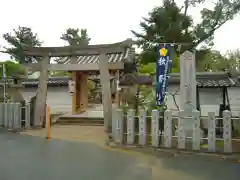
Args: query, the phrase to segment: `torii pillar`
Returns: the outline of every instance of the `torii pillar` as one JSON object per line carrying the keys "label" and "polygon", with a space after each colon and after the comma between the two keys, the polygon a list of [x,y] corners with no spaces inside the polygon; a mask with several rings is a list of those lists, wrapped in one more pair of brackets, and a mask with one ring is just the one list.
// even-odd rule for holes
{"label": "torii pillar", "polygon": [[72,99],[72,114],[76,114],[78,113],[85,112],[88,106],[88,88],[87,84],[88,78],[88,74],[84,72],[78,71],[73,71],[71,75],[72,77],[72,83],[73,88]]}
{"label": "torii pillar", "polygon": [[102,99],[104,118],[104,128],[107,135],[108,133],[108,136],[111,136],[112,132],[112,103],[111,94],[110,83],[110,79],[108,63],[108,58],[106,54],[105,53],[101,53],[99,59],[99,63],[100,77],[100,81],[102,86],[101,91],[102,89]]}

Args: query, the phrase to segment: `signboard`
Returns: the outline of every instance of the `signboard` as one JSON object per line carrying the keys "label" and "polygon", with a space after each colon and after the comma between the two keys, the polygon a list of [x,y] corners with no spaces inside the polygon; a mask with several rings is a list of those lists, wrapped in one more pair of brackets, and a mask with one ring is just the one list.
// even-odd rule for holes
{"label": "signboard", "polygon": [[158,105],[162,105],[164,102],[167,86],[168,79],[168,75],[171,63],[171,46],[170,44],[166,44],[166,45],[161,44],[158,49],[157,52],[156,71],[156,104]]}
{"label": "signboard", "polygon": [[71,80],[69,80],[69,83],[68,81],[70,95],[74,95],[73,94],[75,91],[75,82]]}

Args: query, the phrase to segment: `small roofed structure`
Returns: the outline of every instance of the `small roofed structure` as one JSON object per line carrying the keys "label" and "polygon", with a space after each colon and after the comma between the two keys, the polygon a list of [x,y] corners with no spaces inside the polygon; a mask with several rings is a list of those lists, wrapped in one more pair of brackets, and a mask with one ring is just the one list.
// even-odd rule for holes
{"label": "small roofed structure", "polygon": [[[109,70],[118,80],[121,73],[134,69],[135,63],[134,49],[132,47],[133,42],[130,38],[124,41],[112,44],[91,45],[85,46],[77,45],[79,46],[51,47],[37,47],[29,48],[24,50],[26,57],[38,58],[40,57],[43,59],[38,63],[33,63],[24,65],[31,71],[41,71],[38,88],[36,104],[35,117],[37,124],[41,124],[42,120],[39,119],[39,112],[44,114],[44,109],[41,105],[46,103],[47,85],[48,74],[47,71],[67,71],[71,72],[71,82],[68,84],[71,86],[72,96],[72,113],[74,114],[82,112],[86,110],[88,102],[87,80],[89,74],[100,74],[100,79],[102,87],[104,110],[104,117],[108,118],[108,123],[111,123],[111,115],[112,109],[110,87],[110,79]],[[57,64],[50,64],[50,57],[59,57],[57,60]]]}

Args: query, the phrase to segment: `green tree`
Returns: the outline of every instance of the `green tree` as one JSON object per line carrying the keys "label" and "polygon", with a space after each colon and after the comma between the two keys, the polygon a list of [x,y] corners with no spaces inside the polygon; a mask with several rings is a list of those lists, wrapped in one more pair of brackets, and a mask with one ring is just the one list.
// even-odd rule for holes
{"label": "green tree", "polygon": [[16,76],[23,75],[25,74],[25,70],[24,69],[20,64],[15,62],[11,60],[7,60],[9,61],[0,62],[0,76],[2,77],[3,72],[2,72],[3,70],[2,65],[5,64],[6,74],[8,77],[12,77]]}
{"label": "green tree", "polygon": [[216,66],[219,70],[224,71],[231,72],[235,73],[233,72],[239,72],[240,70],[240,50],[238,49],[236,50],[229,51],[223,56],[221,57],[223,58],[218,58],[216,62]]}
{"label": "green tree", "polygon": [[[32,29],[28,27],[24,27],[20,26],[16,29],[13,29],[13,33],[7,33],[3,34],[3,38],[7,41],[9,45],[8,47],[4,47],[6,51],[11,57],[14,60],[20,64],[31,63],[35,61],[41,61],[41,59],[40,58],[26,57],[24,53],[24,49],[27,48],[35,47],[39,47],[43,44],[42,43],[39,39],[37,34],[32,32]],[[43,119],[43,117],[45,113],[44,107],[46,103],[46,98],[47,94],[42,92],[44,92],[40,86],[39,85],[36,97],[36,102],[43,102],[43,103],[36,108],[34,113],[36,122],[40,122],[42,121],[36,119]],[[39,83],[40,84],[47,80],[47,72],[45,72],[45,61],[42,61],[43,62],[42,67],[40,72]],[[11,96],[14,97],[15,101],[24,103],[25,101],[19,89],[17,89],[13,92]],[[36,104],[37,107],[37,103]]]}
{"label": "green tree", "polygon": [[[85,46],[89,44],[91,39],[88,34],[87,29],[80,29],[80,31],[77,27],[76,29],[72,28],[67,28],[60,38],[68,43],[68,45],[72,46],[76,45],[80,45]],[[90,94],[94,88],[93,82],[88,80],[87,84],[88,88],[88,93]],[[66,73],[65,74],[66,76]]]}
{"label": "green tree", "polygon": [[68,76],[69,74],[69,72],[65,71],[53,71],[55,72],[51,72],[48,74],[52,77],[59,77]]}
{"label": "green tree", "polygon": [[80,29],[80,31],[77,27],[76,29],[72,28],[68,28],[67,30],[66,28],[65,34],[64,32],[60,38],[65,41],[68,42],[69,45],[88,45],[91,39],[92,38],[89,38],[87,31],[87,29]]}
{"label": "green tree", "polygon": [[222,54],[218,51],[212,50],[204,50],[206,51],[202,51],[201,60],[202,61],[198,61],[197,67],[197,71],[201,71],[199,72],[206,71],[214,71],[212,72],[219,71],[224,71],[223,62],[225,62],[225,57],[221,55]]}
{"label": "green tree", "polygon": [[225,55],[223,55],[218,51],[213,50],[211,51],[206,51],[202,57],[200,62],[198,63],[197,70],[200,71],[211,71],[216,72],[216,71],[235,72],[239,72],[240,68],[240,52],[239,50],[235,50],[227,52]]}
{"label": "green tree", "polygon": [[[140,75],[141,74],[151,75],[156,73],[156,62],[150,62],[146,64],[144,63],[140,64],[139,71]],[[177,54],[175,53],[173,53],[173,57],[172,58],[173,62],[171,66],[172,66],[171,69],[171,73],[174,73],[179,72],[179,60],[178,60],[179,58]]]}
{"label": "green tree", "polygon": [[12,59],[20,63],[20,64],[29,63],[33,61],[33,58],[29,57],[25,57],[24,52],[24,48],[36,47],[40,47],[42,44],[42,43],[39,39],[37,34],[32,32],[32,29],[28,27],[23,27],[19,26],[17,29],[13,29],[14,34],[10,33],[7,33],[3,34],[3,37],[7,42],[10,46],[9,47],[5,47],[6,53],[7,53],[11,56],[11,60]]}
{"label": "green tree", "polygon": [[218,0],[214,5],[213,9],[209,9],[205,8],[201,10],[201,17],[202,19],[200,23],[194,25],[192,17],[188,13],[189,8],[197,5],[204,2],[204,0],[185,0],[184,6],[180,7],[172,0],[165,0],[162,6],[157,7],[152,10],[149,14],[149,18],[144,18],[140,25],[143,30],[144,31],[140,33],[132,30],[137,39],[137,43],[143,50],[141,57],[141,62],[146,64],[150,62],[156,62],[156,44],[161,43],[182,43],[182,47],[178,46],[174,46],[174,53],[180,54],[186,50],[193,50],[197,47],[202,45],[202,50],[196,52],[196,56],[200,57],[204,56],[204,52],[213,46],[214,32],[218,29],[228,21],[232,19],[239,13],[240,7],[240,0],[227,1],[225,0]]}

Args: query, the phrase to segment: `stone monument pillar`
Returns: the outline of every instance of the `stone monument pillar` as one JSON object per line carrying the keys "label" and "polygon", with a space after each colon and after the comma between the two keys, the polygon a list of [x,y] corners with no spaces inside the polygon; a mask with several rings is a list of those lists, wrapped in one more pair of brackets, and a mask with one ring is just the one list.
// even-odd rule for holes
{"label": "stone monument pillar", "polygon": [[[195,54],[189,51],[185,51],[180,57],[180,109],[184,111],[184,115],[188,116],[192,116],[192,111],[196,110],[196,75],[195,58]],[[190,118],[186,118],[182,123],[183,123],[183,128],[185,132],[186,137],[192,137],[193,126],[193,122]]]}

